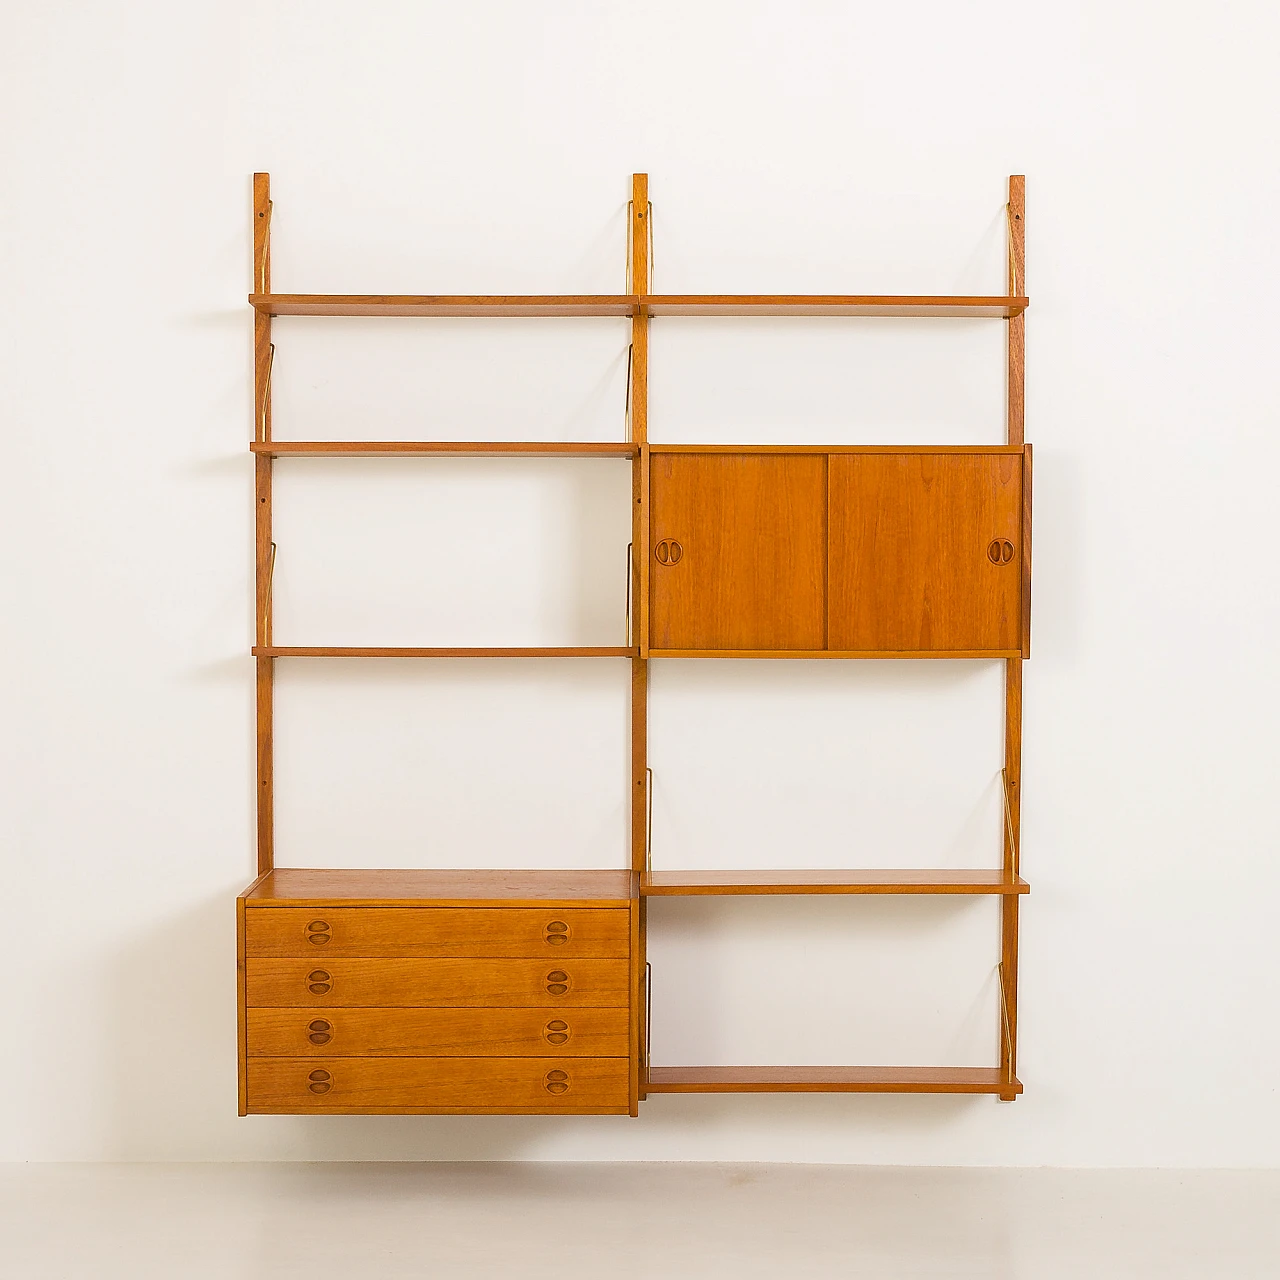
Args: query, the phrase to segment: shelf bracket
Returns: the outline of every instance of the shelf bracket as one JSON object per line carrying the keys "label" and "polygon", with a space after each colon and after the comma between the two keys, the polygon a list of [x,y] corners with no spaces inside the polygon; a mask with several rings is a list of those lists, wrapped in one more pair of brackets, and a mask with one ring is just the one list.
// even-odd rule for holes
{"label": "shelf bracket", "polygon": [[1001,772],[1003,803],[1007,837],[1009,844],[1012,877],[1016,879],[1020,873],[1020,854],[1018,837],[1014,826],[1007,768],[1002,768]]}
{"label": "shelf bracket", "polygon": [[631,402],[634,342],[628,344],[627,353],[627,366],[625,384],[624,419],[624,440],[631,441]]}
{"label": "shelf bracket", "polygon": [[262,621],[262,628],[264,644],[270,646],[272,638],[271,631],[273,581],[277,550],[277,545],[273,540],[270,545],[270,555],[268,564]]}
{"label": "shelf bracket", "polygon": [[653,771],[651,767],[646,766],[646,847],[645,868],[647,873],[652,871],[652,824],[653,802]]}
{"label": "shelf bracket", "polygon": [[[1012,1047],[1014,1043],[1007,987],[1005,981],[1003,960],[996,967],[999,984],[1004,1041],[1008,1049],[1005,1061],[1001,1063],[1001,1069],[1006,1078],[1006,1083],[1013,1085],[1014,1076],[1012,1065]],[[1000,1100],[1012,1100],[1012,1096],[1001,1094]]]}
{"label": "shelf bracket", "polygon": [[651,1022],[652,1000],[652,964],[646,960],[645,967],[645,1015],[643,1061],[644,1073],[646,1084],[648,1083],[651,1058]]}
{"label": "shelf bracket", "polygon": [[266,430],[267,412],[270,401],[270,395],[273,365],[276,347],[274,343],[269,343],[267,363],[258,415],[258,422],[257,441],[266,442]]}

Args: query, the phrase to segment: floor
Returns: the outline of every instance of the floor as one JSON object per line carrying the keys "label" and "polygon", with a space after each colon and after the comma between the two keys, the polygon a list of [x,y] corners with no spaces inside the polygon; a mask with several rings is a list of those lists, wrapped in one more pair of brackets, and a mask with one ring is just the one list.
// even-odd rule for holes
{"label": "floor", "polygon": [[788,1165],[573,1164],[0,1165],[0,1274],[7,1280],[215,1280],[350,1277],[354,1280],[530,1278],[629,1280],[634,1277],[805,1280],[810,1277],[981,1277],[985,1280],[1109,1280],[1113,1278],[1273,1280],[1280,1275],[1280,1172],[1210,1172],[915,1169]]}

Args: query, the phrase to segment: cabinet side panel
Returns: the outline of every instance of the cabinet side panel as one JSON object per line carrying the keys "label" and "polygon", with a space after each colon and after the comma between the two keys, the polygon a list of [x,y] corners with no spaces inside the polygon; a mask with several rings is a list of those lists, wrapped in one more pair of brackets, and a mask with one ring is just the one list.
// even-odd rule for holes
{"label": "cabinet side panel", "polygon": [[1022,457],[1018,454],[833,454],[830,459],[830,648],[867,651],[998,650],[1020,649],[1022,640]]}
{"label": "cabinet side panel", "polygon": [[654,648],[727,650],[752,649],[821,649],[825,646],[826,460],[822,455],[652,454],[650,461],[651,495],[650,537],[651,641]]}

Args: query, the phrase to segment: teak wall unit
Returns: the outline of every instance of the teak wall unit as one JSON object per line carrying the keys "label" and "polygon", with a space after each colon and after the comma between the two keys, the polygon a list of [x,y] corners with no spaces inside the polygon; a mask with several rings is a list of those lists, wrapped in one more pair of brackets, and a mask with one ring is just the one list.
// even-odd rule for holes
{"label": "teak wall unit", "polygon": [[[1009,178],[1007,296],[959,297],[657,295],[650,293],[651,214],[646,175],[633,176],[625,294],[578,296],[338,296],[271,293],[269,175],[254,176],[255,439],[258,878],[238,899],[240,1114],[631,1114],[649,1093],[821,1091],[992,1094],[1010,1102],[1023,1090],[1017,1076],[1019,898],[1029,890],[1020,873],[1022,670],[1030,638],[1031,446],[1024,443],[1024,179]],[[273,844],[273,678],[276,659],[315,657],[613,657],[631,662],[629,870],[593,871],[275,869]],[[991,658],[1005,664],[1004,835],[1000,870],[651,871],[647,726],[648,661],[665,658]],[[428,455],[615,457],[632,465],[633,545],[629,643],[618,647],[468,648],[278,647],[272,633],[272,475],[276,458]],[[666,895],[851,894],[996,894],[1001,902],[998,1061],[993,1067],[651,1067],[645,933],[647,898]],[[1008,342],[1007,445],[986,447],[686,446],[648,444],[649,319],[664,315],[986,317],[1006,320]],[[629,439],[615,443],[275,442],[271,420],[272,321],[274,316],[629,316]]]}

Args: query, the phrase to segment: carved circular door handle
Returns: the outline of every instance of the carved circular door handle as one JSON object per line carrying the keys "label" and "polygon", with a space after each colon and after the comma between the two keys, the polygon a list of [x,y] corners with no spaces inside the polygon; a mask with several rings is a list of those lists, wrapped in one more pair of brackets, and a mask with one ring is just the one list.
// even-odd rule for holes
{"label": "carved circular door handle", "polygon": [[549,1043],[557,1046],[566,1043],[570,1037],[571,1032],[568,1023],[562,1020],[556,1019],[547,1023],[543,1033],[544,1037]]}
{"label": "carved circular door handle", "polygon": [[308,1088],[312,1093],[319,1094],[327,1093],[332,1087],[332,1077],[330,1072],[322,1069],[318,1069],[310,1072],[308,1076]]}
{"label": "carved circular door handle", "polygon": [[547,1072],[544,1078],[544,1086],[548,1092],[559,1095],[567,1092],[570,1087],[569,1077],[567,1071],[556,1069]]}
{"label": "carved circular door handle", "polygon": [[656,559],[661,564],[670,566],[679,563],[683,555],[683,549],[680,543],[672,539],[662,539],[655,545],[654,554]]}
{"label": "carved circular door handle", "polygon": [[987,558],[995,565],[1008,564],[1014,559],[1015,549],[1013,543],[1006,539],[993,539],[987,547]]}
{"label": "carved circular door handle", "polygon": [[322,1046],[326,1044],[332,1039],[332,1025],[330,1021],[322,1019],[318,1019],[310,1022],[307,1029],[307,1038],[312,1045]]}
{"label": "carved circular door handle", "polygon": [[328,994],[332,988],[332,979],[330,973],[321,969],[312,970],[307,976],[306,983],[308,991],[315,995],[321,995]]}
{"label": "carved circular door handle", "polygon": [[331,937],[330,925],[325,920],[315,920],[306,925],[306,935],[309,942],[314,945],[323,945],[329,942]]}
{"label": "carved circular door handle", "polygon": [[566,972],[562,970],[554,970],[547,973],[546,988],[549,993],[555,995],[564,995],[568,990],[569,978]]}
{"label": "carved circular door handle", "polygon": [[557,920],[547,923],[544,932],[544,940],[548,945],[559,946],[566,944],[569,940],[571,931],[569,925],[562,921]]}

